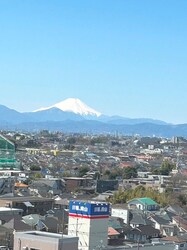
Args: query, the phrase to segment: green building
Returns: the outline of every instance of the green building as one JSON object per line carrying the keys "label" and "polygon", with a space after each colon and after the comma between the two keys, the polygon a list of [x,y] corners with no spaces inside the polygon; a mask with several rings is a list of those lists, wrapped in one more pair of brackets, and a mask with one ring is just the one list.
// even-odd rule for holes
{"label": "green building", "polygon": [[140,198],[135,198],[127,202],[128,203],[128,207],[131,209],[138,209],[144,211],[155,211],[159,210],[160,207],[159,204],[150,198],[148,197],[144,197]]}
{"label": "green building", "polygon": [[8,169],[12,170],[14,169],[18,169],[18,165],[19,165],[17,161],[16,162],[15,150],[16,152],[14,143],[9,140],[2,135],[0,135],[0,169]]}

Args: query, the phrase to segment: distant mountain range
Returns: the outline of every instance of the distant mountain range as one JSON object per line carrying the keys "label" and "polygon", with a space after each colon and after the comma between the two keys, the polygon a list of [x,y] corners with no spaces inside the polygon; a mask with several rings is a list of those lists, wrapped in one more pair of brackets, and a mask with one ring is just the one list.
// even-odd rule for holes
{"label": "distant mountain range", "polygon": [[70,98],[49,107],[41,108],[32,112],[21,113],[0,104],[0,129],[11,130],[38,131],[43,129],[47,129],[51,131],[61,131],[73,133],[117,133],[129,135],[139,134],[142,136],[159,136],[163,137],[182,136],[187,137],[187,124],[175,125],[169,124],[163,121],[145,118],[133,119],[117,116],[108,116],[104,115],[90,107],[78,99]]}

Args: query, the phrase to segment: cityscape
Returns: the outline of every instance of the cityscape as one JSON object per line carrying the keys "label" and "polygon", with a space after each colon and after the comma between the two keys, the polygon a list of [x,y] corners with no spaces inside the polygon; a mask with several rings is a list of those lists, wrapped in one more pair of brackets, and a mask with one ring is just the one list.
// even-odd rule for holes
{"label": "cityscape", "polygon": [[187,250],[187,95],[187,69],[187,28],[187,0],[159,0],[53,0],[10,0],[0,2],[0,87],[1,91],[0,106],[0,250],[173,250]]}
{"label": "cityscape", "polygon": [[174,249],[175,247],[186,246],[186,226],[187,222],[186,215],[187,199],[186,195],[187,185],[187,139],[180,137],[165,138],[115,135],[106,135],[72,134],[43,130],[37,133],[30,133],[7,131],[1,131],[0,140],[0,166],[1,170],[0,185],[0,216],[2,231],[0,240],[5,249],[88,249],[138,249]]}

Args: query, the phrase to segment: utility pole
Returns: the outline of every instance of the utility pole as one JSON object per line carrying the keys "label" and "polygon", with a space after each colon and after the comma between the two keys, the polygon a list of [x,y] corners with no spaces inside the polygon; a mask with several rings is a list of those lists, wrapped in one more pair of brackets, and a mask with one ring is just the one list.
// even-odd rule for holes
{"label": "utility pole", "polygon": [[140,239],[138,239],[138,241],[137,250],[139,250],[139,243]]}

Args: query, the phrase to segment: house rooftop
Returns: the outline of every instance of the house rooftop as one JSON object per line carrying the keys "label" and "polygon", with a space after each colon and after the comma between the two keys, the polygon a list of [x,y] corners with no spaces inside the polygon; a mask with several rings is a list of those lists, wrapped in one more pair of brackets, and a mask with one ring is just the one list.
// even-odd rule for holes
{"label": "house rooftop", "polygon": [[55,233],[48,232],[36,231],[27,231],[25,232],[16,232],[17,235],[25,235],[33,237],[33,236],[36,237],[44,237],[49,238],[64,239],[69,239],[76,238],[78,237],[73,237],[68,235],[64,235]]}
{"label": "house rooftop", "polygon": [[112,209],[117,209],[121,210],[128,209],[128,205],[126,203],[124,204],[116,204],[112,205]]}
{"label": "house rooftop", "polygon": [[88,177],[63,177],[64,180],[91,180],[94,178]]}
{"label": "house rooftop", "polygon": [[44,232],[46,233],[38,231],[37,231],[33,231],[29,232],[26,232],[26,234],[31,235],[35,236],[33,237],[38,237],[42,236],[45,237],[49,237],[61,239],[63,237],[62,234],[48,233]]}
{"label": "house rooftop", "polygon": [[0,200],[16,201],[18,202],[31,201],[45,201],[43,200],[48,201],[55,201],[51,198],[38,197],[34,196],[28,196],[26,197],[1,197]]}
{"label": "house rooftop", "polygon": [[[152,243],[142,244],[144,245],[140,244],[138,247],[138,244],[134,244],[126,246],[125,247],[124,249],[137,249],[139,248],[141,250],[171,250],[175,249],[175,243],[174,243],[168,242],[170,243],[166,243],[150,244]],[[116,249],[117,248],[112,248],[112,250]]]}
{"label": "house rooftop", "polygon": [[146,204],[147,205],[158,205],[155,201],[150,198],[146,197],[142,197],[144,198],[138,198],[138,200],[142,203]]}
{"label": "house rooftop", "polygon": [[111,227],[108,227],[108,236],[115,236],[120,234],[118,231]]}

